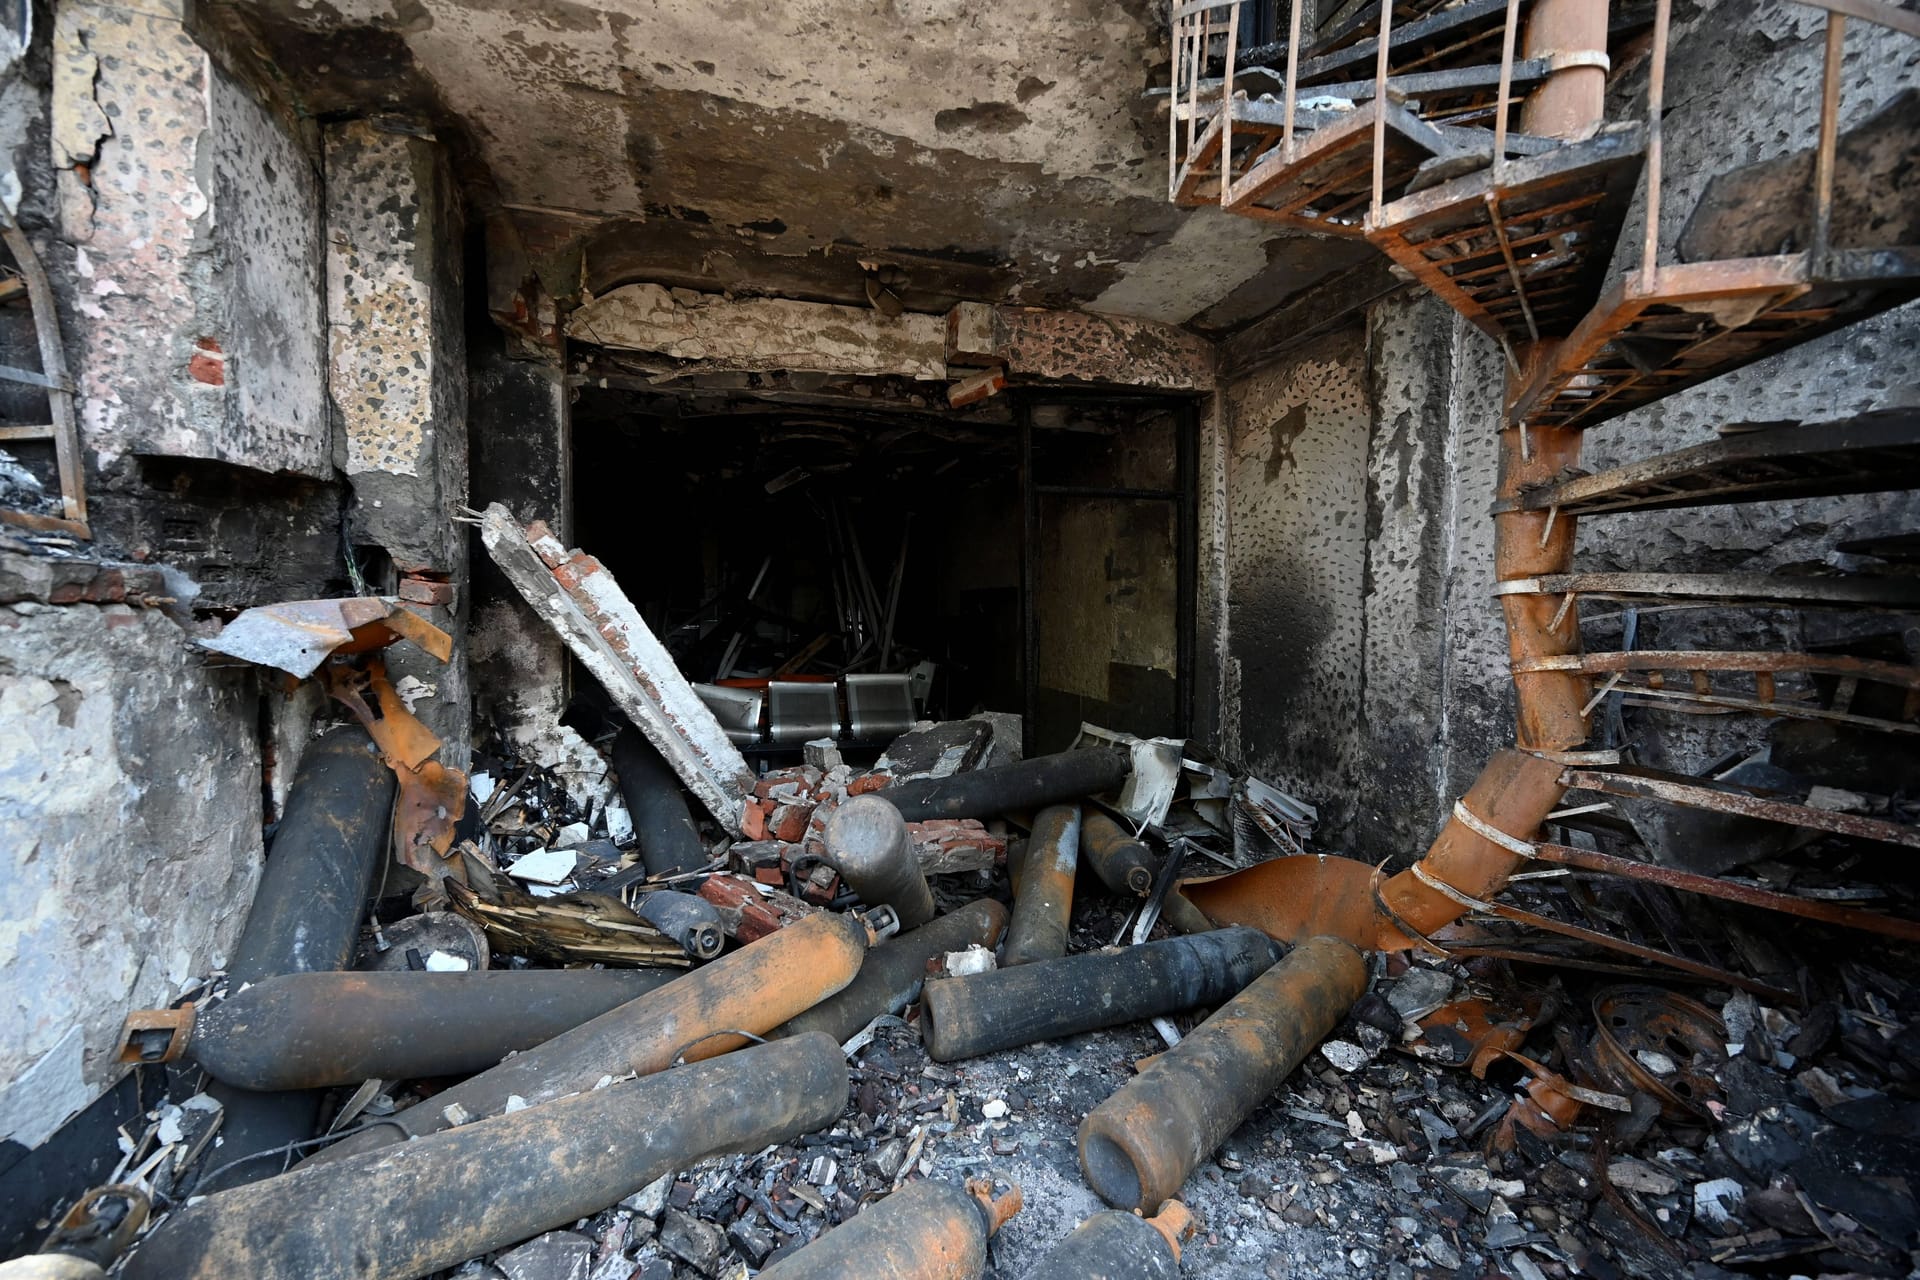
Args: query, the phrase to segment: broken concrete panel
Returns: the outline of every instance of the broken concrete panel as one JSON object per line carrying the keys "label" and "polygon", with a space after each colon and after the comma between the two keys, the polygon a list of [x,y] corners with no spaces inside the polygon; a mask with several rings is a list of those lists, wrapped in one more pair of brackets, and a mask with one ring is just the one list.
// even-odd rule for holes
{"label": "broken concrete panel", "polygon": [[1171,325],[1183,324],[1229,295],[1233,289],[1268,266],[1267,243],[1279,237],[1271,225],[1223,211],[1214,205],[1194,209],[1178,226],[1172,237],[1136,262],[1121,265],[1119,278],[1087,306],[1088,311],[1104,315],[1131,317]]}
{"label": "broken concrete panel", "polygon": [[568,318],[567,335],[574,339],[620,349],[652,352],[721,369],[780,370],[873,375],[895,375],[927,380],[946,378],[947,325],[943,317],[912,313],[890,318],[876,310],[773,298],[730,300],[722,296],[634,283],[588,301]]}
{"label": "broken concrete panel", "polygon": [[467,476],[466,367],[461,300],[461,236],[458,198],[442,149],[431,139],[383,130],[366,121],[351,121],[326,130],[327,318],[331,394],[340,466],[355,490],[353,521],[357,539],[384,547],[403,571],[426,567],[464,578],[463,539],[450,521],[465,500]]}
{"label": "broken concrete panel", "polygon": [[117,1079],[116,1044],[127,1011],[166,1005],[194,977],[223,966],[240,928],[261,867],[260,782],[253,674],[207,668],[179,626],[158,611],[123,605],[15,603],[0,610],[0,838],[7,864],[0,881],[0,969],[8,973],[0,1019],[12,1031],[0,1044],[0,1113],[12,1121],[0,1136],[31,1146]]}
{"label": "broken concrete panel", "polygon": [[1001,307],[998,355],[1015,379],[1089,383],[1176,392],[1201,392],[1213,389],[1215,361],[1213,344],[1189,332],[1148,320],[1022,307]]}
{"label": "broken concrete panel", "polygon": [[570,552],[539,525],[524,531],[502,505],[488,507],[481,522],[481,540],[497,565],[543,620],[560,634],[575,655],[726,831],[739,834],[743,800],[751,793],[755,780],[741,755],[614,580],[594,558]]}
{"label": "broken concrete panel", "polygon": [[74,346],[82,437],[103,465],[129,453],[212,459],[261,470],[323,476],[329,471],[319,339],[318,190],[314,167],[298,142],[250,91],[214,64],[182,27],[182,5],[164,0],[138,11],[83,2],[60,5],[55,24],[50,156],[56,172],[61,239],[72,248],[55,273],[70,282],[69,340]]}

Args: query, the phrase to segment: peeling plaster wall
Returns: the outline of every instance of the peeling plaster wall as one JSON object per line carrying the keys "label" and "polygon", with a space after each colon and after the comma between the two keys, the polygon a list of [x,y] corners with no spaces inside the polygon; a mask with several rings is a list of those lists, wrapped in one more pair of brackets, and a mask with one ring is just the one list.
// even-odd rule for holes
{"label": "peeling plaster wall", "polygon": [[254,677],[249,671],[208,669],[178,625],[156,610],[109,605],[18,603],[0,607],[0,847],[7,851],[7,871],[0,878],[0,970],[6,974],[0,1019],[11,1031],[0,1043],[0,1139],[34,1147],[121,1074],[114,1057],[122,1018],[132,1009],[165,1005],[193,978],[222,965],[244,922],[262,859],[261,808]]}
{"label": "peeling plaster wall", "polygon": [[85,447],[104,470],[129,453],[210,459],[261,470],[324,476],[330,470],[320,338],[318,178],[304,143],[213,61],[182,27],[183,4],[165,1],[137,10],[70,0],[56,9],[50,156],[57,179],[60,275],[73,281],[68,325]]}

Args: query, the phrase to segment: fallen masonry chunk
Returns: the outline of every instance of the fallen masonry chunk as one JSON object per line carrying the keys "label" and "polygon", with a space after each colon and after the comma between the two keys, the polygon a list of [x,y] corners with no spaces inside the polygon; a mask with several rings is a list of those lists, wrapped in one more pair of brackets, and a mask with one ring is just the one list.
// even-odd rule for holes
{"label": "fallen masonry chunk", "polygon": [[1080,1163],[1088,1185],[1110,1205],[1145,1212],[1177,1195],[1190,1173],[1276,1088],[1328,1033],[1365,990],[1368,967],[1356,948],[1335,938],[1308,939],[1086,1116],[1079,1130]]}
{"label": "fallen masonry chunk", "polygon": [[896,784],[880,792],[909,822],[937,818],[986,818],[1115,791],[1125,782],[1130,772],[1130,758],[1124,750],[1094,748],[1044,756],[1000,767]]}
{"label": "fallen masonry chunk", "polygon": [[932,895],[915,855],[905,821],[894,806],[878,796],[853,797],[835,810],[826,824],[827,858],[865,904],[893,906],[904,928],[913,929],[933,918],[935,909]]}
{"label": "fallen masonry chunk", "polygon": [[843,1044],[877,1016],[897,1012],[920,996],[930,962],[948,953],[972,945],[992,947],[1006,926],[1007,910],[997,901],[982,899],[881,943],[869,951],[857,976],[844,989],[784,1025],[775,1035],[790,1035],[819,1030]]}
{"label": "fallen masonry chunk", "polygon": [[634,908],[636,914],[678,942],[689,956],[702,960],[712,959],[720,953],[725,941],[720,914],[712,904],[694,895],[671,891],[656,891],[641,898]]}
{"label": "fallen masonry chunk", "polygon": [[535,1105],[595,1086],[603,1077],[662,1072],[678,1058],[693,1061],[726,1053],[745,1043],[734,1031],[762,1035],[844,987],[856,974],[873,935],[858,917],[820,913],[758,941],[390,1117],[388,1122],[343,1140],[312,1159],[309,1164],[332,1161],[446,1127],[444,1108],[457,1104],[476,1116],[498,1115],[515,1095]]}
{"label": "fallen masonry chunk", "polygon": [[594,1089],[400,1145],[325,1163],[314,1161],[269,1180],[217,1194],[178,1209],[129,1259],[123,1273],[130,1280],[196,1280],[242,1276],[262,1280],[409,1280],[572,1222],[611,1206],[669,1171],[716,1154],[754,1150],[830,1124],[845,1106],[849,1075],[837,1045],[820,1035],[756,1047],[666,1073]]}
{"label": "fallen masonry chunk", "polygon": [[704,1275],[715,1275],[726,1249],[726,1238],[719,1229],[682,1211],[668,1208],[660,1225],[660,1246]]}
{"label": "fallen masonry chunk", "polygon": [[954,1061],[1027,1044],[1227,1001],[1276,963],[1281,949],[1256,930],[1235,927],[1197,935],[1166,939],[1113,951],[1076,955],[927,984],[920,1030],[930,1056],[939,1061]]}
{"label": "fallen masonry chunk", "polygon": [[1090,1276],[1108,1280],[1175,1280],[1179,1275],[1180,1243],[1193,1229],[1192,1215],[1180,1201],[1165,1202],[1151,1219],[1111,1210],[1093,1215],[1050,1252],[1037,1265],[1026,1272],[1023,1280],[1087,1280]]}
{"label": "fallen masonry chunk", "polygon": [[1017,881],[1016,899],[1002,960],[1003,965],[1012,966],[1063,956],[1066,951],[1081,830],[1081,811],[1079,805],[1055,805],[1037,814]]}
{"label": "fallen masonry chunk", "polygon": [[508,1280],[587,1280],[593,1252],[593,1242],[579,1233],[568,1231],[553,1231],[535,1238],[496,1259],[494,1266]]}
{"label": "fallen masonry chunk", "polygon": [[[361,1081],[468,1075],[492,1066],[510,1053],[527,1050],[669,982],[677,970],[580,970],[444,972],[385,971],[287,974],[251,984],[212,1006],[191,1010],[184,1055],[221,1082],[255,1091],[310,1089],[357,1084]],[[167,1056],[138,1055],[140,1061],[162,1061],[178,1055],[178,1043]]]}
{"label": "fallen masonry chunk", "polygon": [[1146,897],[1151,892],[1157,869],[1157,862],[1146,845],[1118,822],[1103,812],[1091,811],[1084,816],[1081,838],[1081,851],[1097,875],[1110,891],[1121,896]]}
{"label": "fallen masonry chunk", "polygon": [[985,1270],[988,1238],[1021,1208],[1022,1198],[1018,1186],[996,1200],[988,1183],[973,1181],[963,1190],[946,1182],[916,1182],[863,1210],[853,1218],[761,1273],[762,1280],[955,1280],[975,1280]]}

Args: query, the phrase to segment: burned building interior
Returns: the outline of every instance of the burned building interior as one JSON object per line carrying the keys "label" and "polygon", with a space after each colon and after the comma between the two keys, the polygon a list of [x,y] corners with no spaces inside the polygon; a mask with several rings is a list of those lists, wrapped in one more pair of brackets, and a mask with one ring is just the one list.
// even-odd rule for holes
{"label": "burned building interior", "polygon": [[1909,0],[1078,0],[1049,5],[559,0],[13,0],[0,14],[0,892],[0,1277],[594,1280],[1447,1277],[1905,1277],[1920,1265],[1920,198],[1920,10]]}

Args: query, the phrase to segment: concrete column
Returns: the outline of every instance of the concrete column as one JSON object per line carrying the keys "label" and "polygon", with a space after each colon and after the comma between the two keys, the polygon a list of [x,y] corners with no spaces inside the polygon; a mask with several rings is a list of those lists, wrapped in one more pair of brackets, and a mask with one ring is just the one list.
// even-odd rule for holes
{"label": "concrete column", "polygon": [[[471,444],[473,505],[502,502],[522,523],[540,519],[569,545],[573,536],[570,399],[559,349],[509,351],[504,333],[490,325],[473,335]],[[533,612],[482,550],[476,552],[470,640],[478,715],[545,760],[569,754],[579,739],[557,725],[567,699],[567,655],[561,640]]]}
{"label": "concrete column", "polygon": [[[463,212],[443,148],[428,137],[384,130],[365,120],[330,125],[325,133],[328,351],[335,459],[351,488],[349,537],[375,590],[394,592],[458,638],[464,638],[468,613],[469,543],[455,517],[468,500],[467,365],[463,314]],[[443,666],[408,646],[396,646],[387,659],[396,684],[413,676],[414,711],[445,743],[440,760],[464,769],[469,755],[471,710],[465,644],[456,642],[453,660]]]}

